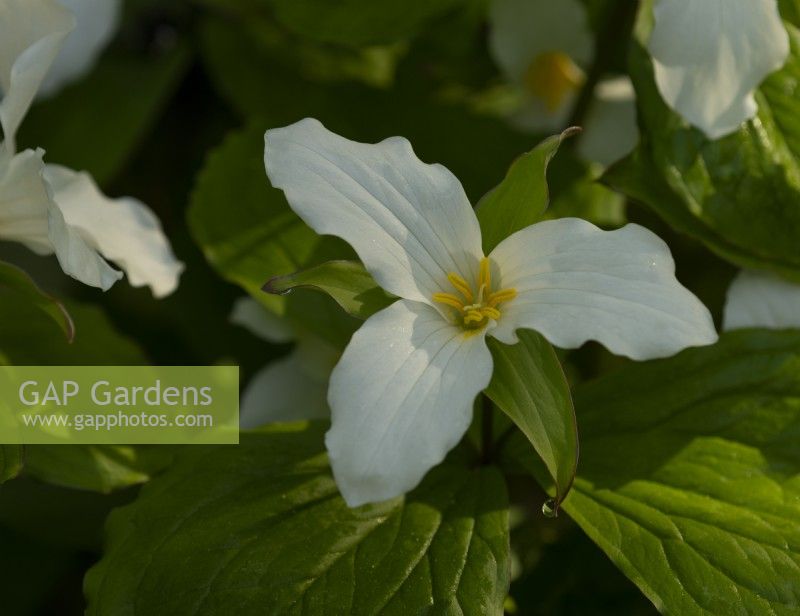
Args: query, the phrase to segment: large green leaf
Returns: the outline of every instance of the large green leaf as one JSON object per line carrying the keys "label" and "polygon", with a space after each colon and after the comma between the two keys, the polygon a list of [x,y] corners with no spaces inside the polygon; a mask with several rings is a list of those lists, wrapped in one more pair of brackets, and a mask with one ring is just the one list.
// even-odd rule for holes
{"label": "large green leaf", "polygon": [[[636,87],[642,140],[637,152],[611,168],[605,179],[611,186],[648,205],[674,227],[701,240],[717,253],[740,266],[766,268],[800,281],[800,252],[797,247],[797,231],[800,227],[800,166],[796,157],[800,143],[797,118],[800,108],[795,92],[800,74],[800,32],[791,24],[792,56],[786,67],[771,77],[758,96],[759,115],[731,136],[711,142],[698,130],[690,127],[662,101],[655,84],[652,63],[641,43],[634,44],[631,56],[631,72]],[[648,13],[645,9],[639,24],[639,39],[645,40],[648,29]]]}
{"label": "large green leaf", "polygon": [[579,129],[569,129],[561,134],[549,138],[514,161],[503,181],[482,199],[477,208],[477,213],[481,226],[484,253],[488,254],[506,237],[541,220],[549,204],[549,194],[547,178],[547,169],[550,162],[555,155],[564,139],[575,134]]}
{"label": "large green leaf", "polygon": [[45,148],[47,161],[90,172],[101,185],[112,179],[127,161],[154,123],[176,89],[190,64],[190,51],[184,43],[167,51],[147,54],[119,49],[106,54],[86,78],[68,87],[54,97],[34,106],[22,126],[21,138],[25,145]]}
{"label": "large green leaf", "polygon": [[665,614],[797,614],[800,609],[800,349],[800,332],[762,332],[753,330],[726,334],[716,346],[687,351],[674,358],[632,365],[576,390],[575,399],[581,428],[582,468],[564,509]]}
{"label": "large green leaf", "polygon": [[493,378],[485,393],[522,431],[545,464],[555,484],[555,494],[554,513],[569,491],[575,476],[578,460],[578,437],[576,420],[569,385],[553,348],[542,336],[535,332],[525,330],[517,332],[520,340],[516,345],[505,345],[493,339],[488,339],[494,362]]}
{"label": "large green leaf", "polygon": [[28,302],[32,306],[41,311],[52,319],[62,330],[68,341],[72,341],[75,333],[74,324],[68,312],[61,302],[39,289],[35,282],[22,270],[10,264],[0,261],[0,297],[4,297],[9,293],[13,293]]}
{"label": "large green leaf", "polygon": [[188,450],[168,472],[146,486],[137,501],[111,515],[108,526],[109,540],[104,559],[86,577],[89,615],[118,613],[179,616],[183,614],[415,614],[420,613],[501,614],[509,577],[508,514],[504,480],[493,467],[471,469],[451,461],[432,471],[419,488],[404,498],[351,511],[339,496],[328,466],[322,443],[324,425],[276,427],[261,433],[244,435],[240,446]]}
{"label": "large green leaf", "polygon": [[21,446],[15,445],[0,445],[0,484],[16,476],[22,468],[23,460],[23,450]]}
{"label": "large green leaf", "polygon": [[328,294],[350,315],[363,320],[391,304],[396,298],[388,294],[380,288],[361,263],[351,261],[328,261],[317,266],[291,274],[272,278],[264,287],[264,291],[275,294],[284,295],[296,289],[313,289]]}

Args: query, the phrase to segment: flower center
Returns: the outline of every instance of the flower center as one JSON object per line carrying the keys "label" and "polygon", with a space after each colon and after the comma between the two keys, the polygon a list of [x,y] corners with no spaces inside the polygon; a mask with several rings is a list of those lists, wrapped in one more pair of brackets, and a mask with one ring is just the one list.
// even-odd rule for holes
{"label": "flower center", "polygon": [[492,292],[490,263],[488,257],[481,259],[478,277],[477,292],[473,292],[473,289],[465,279],[453,271],[446,277],[458,293],[436,293],[431,297],[435,302],[446,305],[456,310],[458,322],[465,330],[479,330],[485,327],[490,320],[497,320],[501,317],[500,305],[515,298],[517,294],[516,289],[510,288]]}
{"label": "flower center", "polygon": [[583,72],[565,52],[547,52],[539,55],[535,58],[526,71],[523,80],[526,87],[533,96],[543,101],[548,111],[552,113],[558,110],[565,101],[569,94],[574,93],[581,86],[585,79]]}

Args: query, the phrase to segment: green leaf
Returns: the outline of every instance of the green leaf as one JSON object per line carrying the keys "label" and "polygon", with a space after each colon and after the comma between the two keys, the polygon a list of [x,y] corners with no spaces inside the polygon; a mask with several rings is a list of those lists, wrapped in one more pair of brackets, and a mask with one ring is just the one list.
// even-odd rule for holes
{"label": "green leaf", "polygon": [[13,293],[23,299],[55,321],[61,328],[68,341],[72,341],[75,334],[75,328],[69,313],[61,302],[43,292],[29,276],[22,270],[10,264],[0,261],[0,296],[4,297],[9,293]]}
{"label": "green leaf", "polygon": [[788,21],[795,25],[800,25],[800,2],[797,0],[779,0],[779,5],[782,17]]}
{"label": "green leaf", "polygon": [[313,289],[330,295],[348,314],[363,320],[393,303],[397,299],[380,288],[361,263],[341,260],[327,262],[317,266],[288,275],[275,277],[268,281],[263,290],[271,294],[284,295],[298,288]]}
{"label": "green leaf", "polygon": [[324,425],[275,427],[260,433],[244,434],[240,446],[188,450],[168,472],[147,484],[136,502],[110,515],[108,547],[102,561],[88,573],[85,583],[89,615],[120,613],[179,616],[185,614],[409,614],[424,613],[501,614],[509,579],[508,507],[504,482],[497,470],[490,467],[470,469],[449,462],[431,471],[420,487],[404,498],[351,511],[337,493],[322,445]]}
{"label": "green leaf", "polygon": [[340,0],[334,3],[327,0],[307,0],[303,2],[292,0],[269,0],[279,21],[293,32],[317,41],[355,47],[388,43],[403,40],[417,34],[431,21],[457,6],[462,0],[392,0],[381,2],[366,0]]}
{"label": "green leaf", "polygon": [[[136,345],[114,329],[101,310],[95,307],[70,303],[69,308],[75,323],[75,340],[69,344],[50,316],[42,312],[31,312],[27,299],[15,295],[0,302],[0,362],[21,365],[140,365],[146,363],[144,355]],[[166,448],[130,446],[60,446],[32,445],[25,447],[25,473],[47,482],[69,487],[105,492],[146,481],[155,472],[168,464],[172,450]]]}
{"label": "green leaf", "polygon": [[665,614],[796,614],[800,608],[800,450],[800,332],[771,332],[751,330],[726,334],[716,346],[688,350],[674,358],[631,365],[576,390],[575,399],[582,436],[582,469],[563,508]]}
{"label": "green leaf", "polygon": [[[800,226],[800,168],[797,157],[800,140],[797,118],[800,107],[793,93],[800,75],[800,33],[794,26],[788,25],[792,41],[792,56],[785,68],[772,76],[757,97],[759,104],[758,116],[735,133],[718,141],[710,141],[697,129],[691,128],[662,102],[654,81],[652,62],[641,44],[634,44],[631,55],[631,73],[636,87],[642,141],[636,152],[610,169],[604,182],[650,207],[676,229],[703,241],[718,254],[740,266],[769,269],[800,282],[800,252],[797,248],[797,230]],[[638,31],[641,41],[647,36],[646,10]]]}
{"label": "green leaf", "polygon": [[543,461],[555,484],[555,513],[571,488],[576,472],[579,452],[577,427],[570,389],[560,363],[551,345],[538,333],[522,329],[518,334],[520,342],[514,345],[505,345],[491,338],[487,338],[494,361],[494,371],[492,380],[485,393],[522,431]]}
{"label": "green leaf", "polygon": [[59,445],[55,446],[30,446],[26,447],[25,466],[25,473],[51,484],[71,488],[105,493],[149,481],[157,472],[167,467],[172,459],[173,452],[171,448],[160,446],[74,445]]}
{"label": "green leaf", "polygon": [[254,126],[244,131],[231,134],[219,148],[212,152],[197,180],[188,216],[190,228],[195,239],[216,271],[225,279],[239,285],[269,310],[292,321],[302,329],[313,333],[336,346],[343,346],[358,324],[327,298],[314,294],[294,295],[290,298],[267,294],[261,289],[270,278],[293,272],[331,258],[352,255],[352,250],[336,238],[321,238],[299,219],[289,207],[282,192],[270,186],[263,164],[264,129]]}
{"label": "green leaf", "polygon": [[177,88],[190,63],[191,55],[187,46],[181,43],[166,52],[146,54],[136,51],[117,50],[105,54],[86,78],[66,88],[54,97],[34,106],[26,118],[21,130],[21,142],[28,146],[45,148],[47,162],[60,164],[78,170],[88,170],[101,185],[114,178],[140,143]]}
{"label": "green leaf", "polygon": [[320,238],[291,211],[281,191],[270,186],[263,164],[264,128],[254,126],[246,130],[229,135],[221,146],[210,154],[196,182],[189,212],[189,224],[195,240],[201,247],[212,266],[226,279],[241,286],[268,308],[281,315],[285,303],[284,299],[262,293],[261,288],[270,277],[299,270],[311,257]]}
{"label": "green leaf", "polygon": [[130,340],[116,331],[100,308],[69,302],[67,306],[75,324],[75,337],[72,343],[67,341],[60,326],[54,323],[51,316],[39,311],[32,311],[26,298],[13,295],[4,298],[0,305],[0,363],[19,365],[134,365],[146,363],[141,350]]}
{"label": "green leaf", "polygon": [[581,129],[571,128],[558,135],[549,138],[515,160],[503,181],[482,199],[477,208],[477,213],[482,232],[484,253],[488,254],[506,237],[541,220],[549,202],[549,194],[547,180],[547,167],[558,150],[563,140],[577,133]]}
{"label": "green leaf", "polygon": [[18,475],[23,465],[23,447],[16,445],[0,445],[0,484]]}

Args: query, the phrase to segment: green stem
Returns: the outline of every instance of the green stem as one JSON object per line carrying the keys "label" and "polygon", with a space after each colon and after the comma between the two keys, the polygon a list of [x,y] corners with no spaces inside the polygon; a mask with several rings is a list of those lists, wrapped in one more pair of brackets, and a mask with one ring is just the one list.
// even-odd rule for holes
{"label": "green stem", "polygon": [[493,407],[491,402],[487,396],[483,396],[481,414],[481,438],[482,442],[481,453],[481,462],[485,465],[491,462],[493,451]]}
{"label": "green stem", "polygon": [[[613,10],[609,13],[606,21],[597,36],[595,46],[594,61],[589,70],[586,81],[576,102],[566,128],[574,126],[583,126],[593,101],[596,88],[602,77],[613,67],[614,59],[623,47],[627,48],[634,25],[639,3],[635,0],[617,0]],[[572,140],[568,143],[573,143],[578,140]]]}

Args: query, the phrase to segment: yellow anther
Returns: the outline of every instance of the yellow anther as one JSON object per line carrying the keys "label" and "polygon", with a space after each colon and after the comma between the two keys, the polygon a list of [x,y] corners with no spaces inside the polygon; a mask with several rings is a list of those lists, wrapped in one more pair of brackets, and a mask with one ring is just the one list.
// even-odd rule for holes
{"label": "yellow anther", "polygon": [[517,291],[512,288],[504,289],[490,294],[487,302],[489,307],[493,308],[499,305],[499,304],[513,300],[517,295]]}
{"label": "yellow anther", "polygon": [[456,295],[449,293],[437,293],[432,296],[434,302],[443,304],[448,305],[460,311],[463,311],[465,306],[462,300],[459,299]]}
{"label": "yellow anther", "polygon": [[499,319],[501,315],[500,311],[492,307],[486,306],[481,309],[482,314],[491,319],[495,320]]}
{"label": "yellow anther", "polygon": [[447,277],[450,282],[466,299],[468,303],[472,303],[474,299],[474,296],[466,280],[457,273],[450,273]]}
{"label": "yellow anther", "polygon": [[517,292],[513,289],[504,289],[492,292],[491,285],[492,281],[491,264],[488,258],[484,257],[480,260],[477,278],[477,291],[473,291],[473,287],[461,276],[456,273],[449,273],[446,278],[461,297],[455,293],[435,293],[432,297],[435,302],[449,306],[457,310],[458,314],[456,323],[461,325],[468,332],[477,332],[486,327],[489,320],[499,320],[502,312],[498,309],[498,305],[516,298]]}
{"label": "yellow anther", "polygon": [[474,309],[466,312],[464,319],[464,324],[467,325],[477,324],[481,323],[484,319],[484,315],[478,309]]}
{"label": "yellow anther", "polygon": [[491,267],[488,257],[483,257],[480,263],[479,278],[479,289],[484,290],[487,294],[491,288]]}

